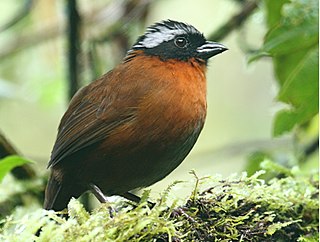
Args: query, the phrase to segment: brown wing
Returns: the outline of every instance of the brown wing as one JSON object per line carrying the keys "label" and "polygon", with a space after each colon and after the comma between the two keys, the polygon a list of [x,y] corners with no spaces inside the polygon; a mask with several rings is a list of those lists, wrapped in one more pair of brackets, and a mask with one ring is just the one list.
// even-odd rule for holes
{"label": "brown wing", "polygon": [[[135,107],[137,104],[137,100],[125,94],[125,89],[121,87],[119,82],[111,89],[110,81],[110,73],[101,79],[80,90],[71,101],[68,109],[60,122],[57,139],[52,152],[48,167],[54,166],[63,159],[68,156],[88,146],[107,138],[110,132],[117,127],[135,118]],[[114,92],[113,88],[118,88],[118,92]]]}

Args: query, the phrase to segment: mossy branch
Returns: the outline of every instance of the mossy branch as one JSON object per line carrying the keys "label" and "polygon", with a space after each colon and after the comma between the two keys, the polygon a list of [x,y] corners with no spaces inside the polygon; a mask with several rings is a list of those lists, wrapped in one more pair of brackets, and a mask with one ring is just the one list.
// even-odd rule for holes
{"label": "mossy branch", "polygon": [[[224,180],[217,178],[206,178],[201,180],[197,179],[197,187],[193,194],[183,206],[177,207],[175,202],[170,206],[167,201],[168,191],[164,192],[154,208],[150,209],[146,199],[148,192],[144,195],[141,203],[134,208],[122,200],[110,205],[117,211],[112,218],[108,205],[102,205],[91,213],[87,212],[77,200],[71,200],[68,207],[69,219],[62,218],[52,211],[45,211],[40,209],[16,220],[8,217],[3,223],[0,238],[9,241],[65,241],[316,241],[319,233],[318,228],[319,215],[318,194],[318,175],[311,177],[305,177],[300,174],[279,179],[275,178],[268,183],[260,178],[263,173],[262,171],[248,178],[246,175],[230,177]],[[39,238],[34,234],[41,228]]]}

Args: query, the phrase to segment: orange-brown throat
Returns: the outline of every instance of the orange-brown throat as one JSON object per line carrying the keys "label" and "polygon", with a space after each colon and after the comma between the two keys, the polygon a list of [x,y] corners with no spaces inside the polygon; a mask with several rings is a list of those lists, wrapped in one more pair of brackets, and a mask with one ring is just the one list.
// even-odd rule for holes
{"label": "orange-brown throat", "polygon": [[[162,60],[156,56],[144,55],[142,50],[130,52],[123,64],[123,68],[130,72],[130,76],[134,79],[138,80],[143,79],[143,85],[149,86],[148,94],[141,100],[139,111],[151,117],[155,117],[159,116],[159,120],[164,120],[168,125],[172,122],[176,126],[183,123],[187,120],[195,120],[199,119],[204,122],[206,114],[206,64],[192,57],[187,61],[181,61],[174,59]],[[150,127],[158,124],[147,124],[141,121],[146,127],[150,125]]]}

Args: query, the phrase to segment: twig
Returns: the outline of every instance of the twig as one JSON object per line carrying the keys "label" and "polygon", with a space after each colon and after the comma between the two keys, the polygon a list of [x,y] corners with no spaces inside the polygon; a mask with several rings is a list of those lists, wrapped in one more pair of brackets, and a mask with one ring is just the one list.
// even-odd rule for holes
{"label": "twig", "polygon": [[30,182],[28,182],[22,187],[24,188],[21,192],[20,190],[9,195],[9,197],[3,200],[1,200],[0,205],[0,220],[6,216],[11,214],[13,210],[19,206],[24,206],[28,201],[30,204],[30,199],[31,197],[36,199],[39,203],[42,203],[44,199],[44,189],[43,182],[39,182],[40,180],[43,181],[46,179],[44,177],[40,177],[40,179],[35,179]]}
{"label": "twig", "polygon": [[1,26],[0,27],[0,32],[2,32],[12,27],[18,23],[26,17],[31,11],[33,4],[34,1],[32,0],[25,0],[22,6],[12,18],[6,23]]}
{"label": "twig", "polygon": [[95,63],[96,62],[95,57],[97,55],[96,46],[101,43],[104,43],[110,41],[117,44],[120,48],[118,49],[121,51],[118,56],[124,57],[129,47],[129,42],[128,29],[135,20],[138,20],[140,24],[144,25],[147,17],[149,13],[150,7],[152,0],[131,0],[126,2],[126,3],[123,7],[123,16],[120,20],[109,26],[109,28],[104,32],[97,37],[89,39],[88,41],[90,44],[90,49],[88,55],[89,64],[91,68],[92,72],[93,80],[98,76],[95,74],[102,74],[97,72],[97,67]]}
{"label": "twig", "polygon": [[47,41],[51,39],[55,38],[59,36],[63,33],[63,28],[59,28],[60,24],[61,23],[55,23],[46,26],[34,31],[31,31],[26,34],[17,34],[16,38],[12,40],[10,40],[10,44],[5,45],[0,48],[0,62],[6,60],[6,59],[14,54],[26,49]]}
{"label": "twig", "polygon": [[[65,23],[58,21],[52,23],[43,23],[41,28],[33,31],[28,31],[28,33],[17,34],[16,38],[12,40],[4,47],[0,48],[0,62],[6,59],[12,55],[26,49],[45,42],[52,39],[62,36],[65,32]],[[119,21],[125,17],[125,13],[126,1],[122,0],[123,1],[111,1],[106,7],[97,9],[97,10],[81,13],[84,32],[90,32],[91,29],[98,27],[106,30],[103,34],[107,33],[107,32],[111,34],[118,31],[115,27]],[[97,35],[89,33],[90,35],[86,40],[91,41],[98,39]],[[153,0],[143,0],[139,6],[140,8],[149,4]],[[115,12],[114,14],[116,8],[120,8],[121,10]]]}
{"label": "twig", "polygon": [[[12,175],[16,178],[20,180],[24,180],[31,179],[35,178],[36,174],[33,168],[28,164],[24,164],[24,165],[17,167],[11,170]],[[18,153],[11,143],[6,139],[4,135],[0,133],[0,159],[10,155],[17,155]]]}
{"label": "twig", "polygon": [[68,83],[69,87],[68,92],[69,99],[71,99],[76,92],[80,86],[79,76],[80,70],[79,66],[80,60],[81,45],[80,42],[80,24],[81,20],[79,14],[76,0],[68,0],[67,3],[67,27],[68,49]]}
{"label": "twig", "polygon": [[316,138],[310,143],[305,147],[304,151],[304,155],[307,157],[311,155],[316,151],[319,149],[319,136]]}
{"label": "twig", "polygon": [[251,1],[247,3],[246,2],[243,7],[239,13],[233,16],[224,24],[218,28],[215,32],[210,35],[208,39],[216,41],[221,41],[219,40],[223,39],[235,29],[241,26],[245,21],[253,12],[258,6],[258,5],[257,1]]}

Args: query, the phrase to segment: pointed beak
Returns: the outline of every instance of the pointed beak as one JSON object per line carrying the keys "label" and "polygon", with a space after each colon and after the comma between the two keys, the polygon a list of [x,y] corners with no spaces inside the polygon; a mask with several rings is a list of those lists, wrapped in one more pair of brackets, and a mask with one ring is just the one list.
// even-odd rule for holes
{"label": "pointed beak", "polygon": [[212,57],[229,49],[223,45],[219,43],[208,41],[205,42],[205,43],[196,49],[196,50],[198,57],[204,60],[207,60]]}

